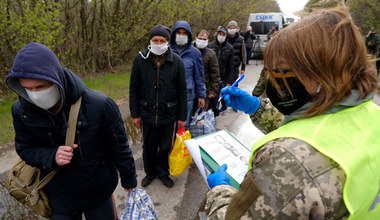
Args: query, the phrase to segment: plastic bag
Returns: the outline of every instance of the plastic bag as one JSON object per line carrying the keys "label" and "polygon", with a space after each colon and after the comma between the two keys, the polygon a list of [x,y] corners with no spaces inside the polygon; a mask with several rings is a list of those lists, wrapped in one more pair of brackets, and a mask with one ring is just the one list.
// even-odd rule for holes
{"label": "plastic bag", "polygon": [[151,199],[145,190],[135,189],[135,190],[128,192],[128,200],[125,204],[126,208],[125,212],[123,212],[119,218],[119,220],[158,220],[157,215],[153,203]]}
{"label": "plastic bag", "polygon": [[174,146],[170,154],[169,159],[170,174],[174,176],[177,176],[183,172],[192,162],[192,158],[187,148],[184,143],[185,140],[191,139],[191,135],[190,135],[189,131],[185,131],[185,128],[178,128],[178,129]]}
{"label": "plastic bag", "polygon": [[214,113],[211,108],[207,111],[206,111],[200,108],[198,108],[198,109],[193,117],[192,121],[190,123],[189,129],[190,133],[193,138],[196,137],[204,135],[215,131],[215,120]]}

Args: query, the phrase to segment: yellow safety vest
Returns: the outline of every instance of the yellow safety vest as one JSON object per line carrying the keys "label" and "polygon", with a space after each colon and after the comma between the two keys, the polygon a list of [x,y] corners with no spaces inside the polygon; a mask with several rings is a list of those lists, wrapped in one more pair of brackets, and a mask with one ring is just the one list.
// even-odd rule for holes
{"label": "yellow safety vest", "polygon": [[343,196],[344,202],[350,214],[349,219],[380,219],[380,199],[380,113],[380,108],[370,100],[359,105],[335,113],[317,116],[305,119],[300,119],[293,121],[266,135],[254,144],[251,153],[249,168],[250,170],[253,156],[258,149],[266,143],[279,138],[295,138],[303,141],[309,144],[323,154],[337,162],[342,168],[346,175],[346,179],[343,190]]}

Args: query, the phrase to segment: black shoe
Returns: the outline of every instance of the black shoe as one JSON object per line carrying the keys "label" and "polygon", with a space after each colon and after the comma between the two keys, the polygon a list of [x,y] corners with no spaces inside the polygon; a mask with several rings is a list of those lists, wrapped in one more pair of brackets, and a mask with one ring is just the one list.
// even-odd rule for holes
{"label": "black shoe", "polygon": [[165,186],[169,188],[172,188],[174,186],[174,182],[167,176],[163,176],[165,177],[160,177],[160,179]]}
{"label": "black shoe", "polygon": [[141,185],[142,187],[146,187],[147,186],[154,180],[155,176],[147,175],[142,179]]}

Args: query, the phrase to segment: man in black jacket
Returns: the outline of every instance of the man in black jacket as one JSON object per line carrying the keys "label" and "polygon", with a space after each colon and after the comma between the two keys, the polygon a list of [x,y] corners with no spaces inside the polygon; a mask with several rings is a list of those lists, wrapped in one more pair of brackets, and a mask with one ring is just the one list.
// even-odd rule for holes
{"label": "man in black jacket", "polygon": [[147,50],[139,52],[134,59],[130,81],[130,110],[133,123],[136,128],[140,128],[140,124],[142,119],[143,133],[143,158],[146,175],[143,179],[141,185],[144,187],[148,186],[157,175],[164,185],[170,188],[174,185],[173,181],[169,178],[169,168],[168,159],[174,127],[177,120],[179,129],[186,125],[187,107],[187,89],[184,64],[182,60],[177,54],[173,53],[168,46],[170,39],[170,29],[162,25],[157,25],[150,30],[150,45]]}
{"label": "man in black jacket", "polygon": [[[52,210],[52,220],[68,219],[82,219],[82,213],[88,219],[117,219],[112,194],[118,184],[118,178],[120,174],[122,187],[126,190],[132,190],[137,184],[134,160],[126,135],[123,121],[117,105],[112,99],[101,93],[87,88],[81,79],[68,69],[62,67],[56,55],[47,47],[38,43],[30,43],[20,50],[16,56],[12,67],[6,81],[8,87],[18,94],[19,98],[12,106],[13,123],[15,131],[15,146],[18,154],[27,164],[41,169],[41,179],[52,171],[58,170],[53,178],[44,188],[48,195]],[[82,96],[82,101],[78,117],[74,146],[65,146],[65,139],[71,105],[77,101]]]}
{"label": "man in black jacket", "polygon": [[227,41],[233,46],[234,54],[234,81],[238,78],[239,74],[239,68],[241,65],[241,69],[240,73],[242,74],[245,72],[246,60],[246,55],[245,42],[243,37],[238,33],[239,31],[239,27],[236,21],[230,21],[228,24],[228,34]]}
{"label": "man in black jacket", "polygon": [[[224,26],[218,29],[216,40],[208,44],[208,47],[213,50],[216,54],[218,58],[219,69],[221,81],[220,82],[218,93],[216,96],[217,97],[214,101],[213,105],[217,107],[217,100],[220,94],[220,90],[227,85],[232,85],[235,79],[234,74],[234,56],[233,49],[232,45],[227,42],[227,30]],[[222,107],[220,110],[221,113],[227,109],[225,105],[224,100],[222,100]],[[214,111],[215,116],[219,115],[219,111]]]}

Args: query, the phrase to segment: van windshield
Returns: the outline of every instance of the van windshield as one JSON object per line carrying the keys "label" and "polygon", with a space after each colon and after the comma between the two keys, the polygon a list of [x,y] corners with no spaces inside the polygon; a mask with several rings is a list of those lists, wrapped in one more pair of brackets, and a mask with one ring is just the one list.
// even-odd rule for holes
{"label": "van windshield", "polygon": [[267,34],[271,28],[273,26],[277,26],[279,25],[274,22],[266,22],[260,21],[262,22],[251,22],[250,26],[252,26],[252,31],[256,34]]}

